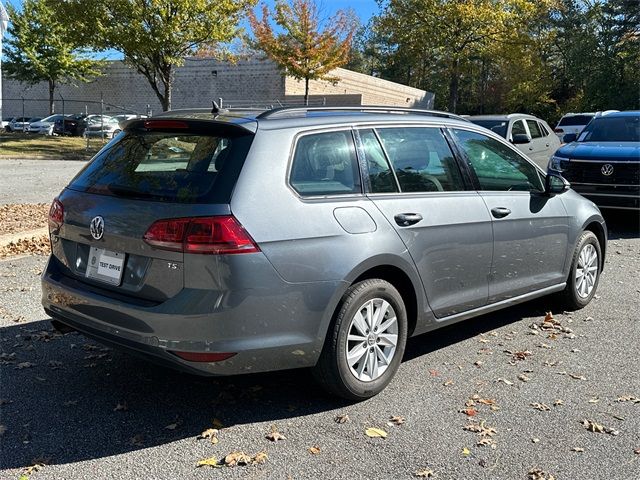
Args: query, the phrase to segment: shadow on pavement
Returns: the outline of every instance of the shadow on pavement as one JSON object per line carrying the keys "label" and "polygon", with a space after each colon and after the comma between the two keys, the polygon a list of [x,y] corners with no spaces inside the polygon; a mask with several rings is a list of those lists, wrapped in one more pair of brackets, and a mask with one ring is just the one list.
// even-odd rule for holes
{"label": "shadow on pavement", "polygon": [[[275,422],[345,407],[346,402],[328,396],[315,385],[308,370],[302,370],[222,378],[201,378],[159,367],[123,353],[109,350],[77,334],[55,335],[47,319],[29,323],[0,328],[0,423],[8,429],[0,438],[0,469],[25,467],[38,459],[51,459],[52,463],[61,464],[111,456],[197,436],[217,419],[225,426],[258,422]],[[456,324],[409,340],[404,360],[410,360],[527,317],[538,316],[555,307],[553,297],[545,297],[521,305]],[[606,212],[611,239],[638,238],[637,215]],[[118,404],[126,404],[127,410],[115,410]]]}
{"label": "shadow on pavement", "polygon": [[640,238],[640,212],[636,211],[624,210],[602,209],[602,213],[607,224],[609,240]]}

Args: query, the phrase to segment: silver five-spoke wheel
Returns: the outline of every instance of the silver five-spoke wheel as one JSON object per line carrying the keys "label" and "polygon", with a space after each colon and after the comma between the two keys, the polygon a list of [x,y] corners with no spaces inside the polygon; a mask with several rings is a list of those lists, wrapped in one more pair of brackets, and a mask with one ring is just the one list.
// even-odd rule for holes
{"label": "silver five-spoke wheel", "polygon": [[347,363],[352,374],[360,381],[369,382],[377,379],[383,374],[390,364],[395,354],[398,340],[398,321],[393,307],[386,300],[375,298],[368,301],[361,306],[351,320],[349,328],[345,351]]}
{"label": "silver five-spoke wheel", "polygon": [[597,251],[593,245],[588,243],[583,248],[580,252],[576,269],[576,291],[580,297],[585,298],[590,295],[596,283],[598,271],[598,264],[599,264]]}

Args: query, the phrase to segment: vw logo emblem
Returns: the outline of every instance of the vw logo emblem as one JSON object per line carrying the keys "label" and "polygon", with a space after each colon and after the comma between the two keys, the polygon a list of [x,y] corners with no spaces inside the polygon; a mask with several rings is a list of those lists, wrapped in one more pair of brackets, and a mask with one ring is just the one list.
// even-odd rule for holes
{"label": "vw logo emblem", "polygon": [[91,235],[95,240],[99,240],[103,237],[104,231],[104,219],[100,216],[96,216],[91,220],[90,227],[90,231]]}
{"label": "vw logo emblem", "polygon": [[601,167],[601,173],[605,176],[611,176],[613,173],[614,169],[613,165],[609,164],[606,164]]}

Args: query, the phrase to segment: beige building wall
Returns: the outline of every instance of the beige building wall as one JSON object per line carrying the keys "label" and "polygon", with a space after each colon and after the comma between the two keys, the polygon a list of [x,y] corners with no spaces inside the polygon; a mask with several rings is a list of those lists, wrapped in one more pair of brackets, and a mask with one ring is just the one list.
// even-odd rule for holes
{"label": "beige building wall", "polygon": [[[283,75],[273,62],[258,58],[242,60],[235,63],[223,62],[208,58],[188,58],[183,66],[176,68],[172,108],[206,108],[211,106],[211,101],[222,98],[224,106],[255,106],[266,107],[282,104],[303,103],[304,84]],[[146,113],[148,109],[156,113],[161,111],[160,103],[145,78],[134,69],[121,61],[108,62],[103,75],[89,82],[72,85],[60,85],[55,91],[55,110],[62,113],[64,97],[64,113],[100,113],[101,98],[104,102],[104,114],[114,114],[124,112]],[[424,91],[344,69],[336,69],[333,74],[341,79],[334,85],[329,82],[311,81],[311,105],[387,105],[413,107],[429,107],[434,95]],[[24,116],[44,116],[48,114],[48,92],[46,82],[31,86],[9,79],[3,79],[4,116],[22,116],[24,107]]]}
{"label": "beige building wall", "polygon": [[[428,108],[433,108],[434,95],[429,92],[349,70],[338,68],[331,72],[331,76],[339,78],[338,82],[334,84],[326,81],[312,80],[309,85],[310,95],[317,96],[343,94],[362,94],[362,105],[386,105],[403,107]],[[290,77],[285,77],[285,94],[290,95],[304,95],[304,81],[300,81]]]}

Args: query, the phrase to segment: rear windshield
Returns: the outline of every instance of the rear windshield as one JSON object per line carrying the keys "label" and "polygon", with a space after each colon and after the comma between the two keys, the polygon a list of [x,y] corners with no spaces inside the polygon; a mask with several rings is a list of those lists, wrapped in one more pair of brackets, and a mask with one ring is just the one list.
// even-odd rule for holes
{"label": "rear windshield", "polygon": [[585,125],[589,123],[593,117],[593,115],[572,115],[564,117],[559,121],[558,126],[568,126],[581,125]]}
{"label": "rear windshield", "polygon": [[600,117],[593,120],[581,133],[578,139],[579,142],[640,142],[640,115],[634,116]]}
{"label": "rear windshield", "polygon": [[254,135],[226,131],[222,134],[151,132],[132,131],[127,133],[104,148],[72,181],[68,188],[79,191],[106,195],[184,203],[228,203],[234,186]]}
{"label": "rear windshield", "polygon": [[507,121],[503,120],[479,120],[471,119],[471,122],[477,125],[481,126],[490,130],[496,133],[506,139],[507,131]]}

